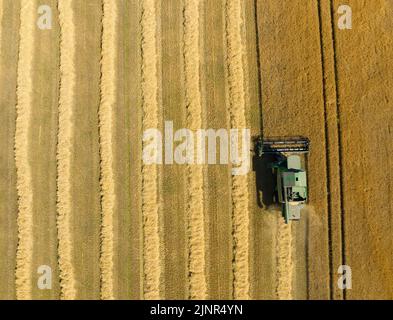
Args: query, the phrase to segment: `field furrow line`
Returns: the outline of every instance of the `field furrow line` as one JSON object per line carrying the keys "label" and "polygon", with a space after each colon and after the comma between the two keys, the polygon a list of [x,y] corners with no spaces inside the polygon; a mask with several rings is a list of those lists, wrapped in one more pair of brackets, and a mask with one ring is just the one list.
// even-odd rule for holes
{"label": "field furrow line", "polygon": [[29,141],[32,101],[32,93],[33,89],[32,76],[32,69],[34,50],[34,46],[35,8],[32,1],[26,0],[21,0],[20,22],[20,34],[19,55],[17,81],[17,93],[15,147],[15,160],[17,172],[18,214],[17,220],[18,230],[18,244],[16,256],[16,293],[17,299],[32,299],[32,271],[33,249],[33,203],[32,174],[29,159]]}
{"label": "field furrow line", "polygon": [[[189,272],[190,282],[189,295],[191,299],[206,299],[207,295],[207,290],[205,268],[205,240],[204,217],[204,200],[203,191],[204,177],[202,165],[189,165],[187,169],[187,183],[188,187],[187,202],[188,231],[189,245]],[[195,131],[202,128],[202,107],[200,87],[200,54],[199,49],[200,43],[199,39],[200,35],[199,18],[200,6],[203,3],[199,0],[185,0],[184,15],[184,47],[186,102],[187,108],[187,122],[190,129]]]}
{"label": "field furrow line", "polygon": [[280,300],[291,300],[292,298],[293,263],[292,258],[292,237],[291,228],[290,224],[286,224],[281,216],[278,220],[278,227],[276,247],[277,261],[277,289],[276,287],[277,298]]}
{"label": "field furrow line", "polygon": [[114,170],[114,152],[113,148],[114,140],[114,130],[113,126],[114,116],[114,111],[116,100],[116,85],[117,33],[118,9],[117,4],[107,0],[103,0],[103,18],[102,55],[101,66],[102,70],[101,81],[101,103],[99,111],[99,131],[100,135],[101,167],[101,197],[102,215],[101,238],[101,254],[100,258],[101,272],[101,299],[114,299],[113,274],[114,262],[113,264],[114,248],[114,213],[116,200]]}
{"label": "field furrow line", "polygon": [[[334,80],[335,90],[336,118],[338,137],[338,156],[339,178],[340,207],[341,219],[340,231],[341,233],[341,256],[342,264],[345,265],[347,261],[346,256],[346,244],[345,227],[346,225],[345,220],[346,214],[345,216],[344,193],[344,180],[343,154],[342,135],[343,137],[341,126],[342,121],[341,116],[341,101],[339,88],[340,88],[338,69],[337,46],[336,35],[336,31],[334,23],[335,10],[334,7],[334,1],[332,0],[330,2],[331,18],[331,28],[333,47]],[[347,296],[347,291],[343,289],[343,300],[346,300]]]}
{"label": "field furrow line", "polygon": [[[144,250],[143,254],[144,266],[144,299],[160,299],[160,284],[161,272],[160,249],[159,222],[158,171],[157,165],[143,163],[142,170],[142,202]],[[157,130],[159,123],[158,87],[157,60],[158,62],[156,33],[157,27],[157,16],[154,0],[142,0],[142,17],[141,21],[142,35],[142,81],[141,85],[142,91],[143,116],[142,125],[144,131],[152,128]],[[147,141],[143,141],[144,148]]]}
{"label": "field furrow line", "polygon": [[[229,95],[231,127],[237,129],[245,129],[247,124],[245,114],[246,107],[245,102],[245,95],[244,54],[245,50],[242,39],[242,32],[243,18],[241,12],[241,0],[227,0],[226,5],[226,24],[227,54]],[[249,213],[248,200],[249,200],[247,175],[234,175],[232,178],[233,232],[234,242],[234,260],[233,264],[234,280],[234,299],[246,299],[250,298],[249,290]]]}
{"label": "field furrow line", "polygon": [[57,158],[57,212],[58,246],[59,264],[61,287],[61,298],[69,300],[76,298],[76,294],[72,252],[73,248],[71,232],[72,196],[71,193],[71,175],[72,143],[74,135],[73,125],[74,92],[76,80],[74,63],[75,55],[75,38],[74,15],[72,5],[73,1],[65,0],[59,0],[58,5],[60,28],[60,78],[59,113]]}
{"label": "field furrow line", "polygon": [[334,282],[333,267],[333,232],[332,227],[333,223],[332,210],[332,193],[331,189],[332,183],[331,179],[332,173],[331,163],[329,157],[331,154],[331,148],[332,140],[329,134],[329,122],[328,103],[327,99],[328,95],[328,71],[326,67],[326,49],[324,45],[323,21],[323,17],[321,0],[318,0],[317,3],[320,44],[320,51],[322,75],[323,107],[324,105],[324,130],[325,140],[326,160],[325,158],[326,166],[326,178],[327,196],[326,195],[327,212],[328,245],[329,276],[329,296],[331,300],[333,300],[334,294],[334,287],[333,280]]}

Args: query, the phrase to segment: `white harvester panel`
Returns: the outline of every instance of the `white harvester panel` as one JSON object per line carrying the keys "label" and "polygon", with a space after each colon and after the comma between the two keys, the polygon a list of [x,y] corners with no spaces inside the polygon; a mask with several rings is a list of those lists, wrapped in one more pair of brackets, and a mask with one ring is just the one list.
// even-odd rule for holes
{"label": "white harvester panel", "polygon": [[301,157],[297,155],[289,155],[287,159],[287,165],[288,169],[295,169],[300,170],[301,168]]}

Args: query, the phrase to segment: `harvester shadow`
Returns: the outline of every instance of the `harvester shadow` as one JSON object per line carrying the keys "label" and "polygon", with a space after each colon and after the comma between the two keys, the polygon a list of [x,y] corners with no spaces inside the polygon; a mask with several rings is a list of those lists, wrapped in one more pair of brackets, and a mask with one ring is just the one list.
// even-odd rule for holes
{"label": "harvester shadow", "polygon": [[275,181],[272,169],[268,166],[275,161],[274,155],[270,154],[266,154],[259,158],[256,154],[253,158],[253,171],[255,171],[256,181],[257,202],[260,208],[267,208],[274,204],[273,196],[275,189]]}

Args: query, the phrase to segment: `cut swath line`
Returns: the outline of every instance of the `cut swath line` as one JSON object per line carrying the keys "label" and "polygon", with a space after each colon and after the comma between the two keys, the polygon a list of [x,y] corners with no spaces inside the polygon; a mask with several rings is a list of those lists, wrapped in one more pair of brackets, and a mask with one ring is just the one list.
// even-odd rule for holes
{"label": "cut swath line", "polygon": [[[144,248],[143,252],[144,268],[144,299],[160,299],[160,284],[161,272],[160,249],[159,222],[158,172],[157,165],[142,164],[142,204]],[[142,89],[143,111],[143,130],[154,128],[158,128],[159,120],[157,63],[158,62],[156,33],[157,29],[155,0],[142,0],[142,17],[141,21],[142,35],[142,81],[141,85]]]}
{"label": "cut swath line", "polygon": [[278,225],[277,240],[276,244],[277,246],[276,250],[277,258],[277,286],[276,290],[277,296],[279,300],[292,300],[292,288],[293,272],[292,249],[292,237],[291,228],[290,224],[286,224],[281,216],[279,218]]}
{"label": "cut swath line", "polygon": [[73,132],[73,119],[75,76],[75,68],[74,64],[75,54],[75,39],[74,16],[72,5],[73,2],[68,0],[59,0],[58,5],[60,28],[60,86],[59,109],[58,143],[57,154],[57,211],[58,247],[61,294],[61,299],[75,299],[76,295],[72,253],[71,224],[70,220],[72,212],[71,185],[71,168]]}
{"label": "cut swath line", "polygon": [[15,272],[16,280],[16,295],[17,299],[32,299],[32,270],[33,248],[33,201],[32,178],[31,167],[29,161],[29,140],[32,103],[32,93],[33,89],[32,76],[32,69],[34,50],[34,26],[35,20],[34,11],[35,7],[33,2],[29,0],[21,0],[20,22],[20,34],[19,55],[17,81],[17,93],[15,147],[15,160],[17,172],[18,214],[17,220],[18,230],[18,244],[16,256],[16,268]]}
{"label": "cut swath line", "polygon": [[[229,108],[232,128],[241,129],[246,128],[245,105],[244,53],[245,49],[242,40],[242,28],[243,20],[241,8],[241,0],[227,0],[226,5],[226,28],[227,50],[228,77],[229,89]],[[249,230],[248,185],[247,176],[232,176],[232,183],[233,226],[234,246],[234,260],[233,264],[234,280],[234,299],[250,299],[249,290],[250,290],[249,277]]]}
{"label": "cut swath line", "polygon": [[103,16],[102,55],[101,66],[102,70],[101,81],[101,103],[99,111],[99,123],[101,166],[101,175],[100,179],[102,199],[101,197],[102,213],[101,240],[101,254],[100,258],[101,272],[101,299],[114,299],[113,277],[114,231],[113,225],[114,209],[116,201],[113,162],[113,150],[114,134],[113,130],[114,108],[116,101],[116,68],[117,32],[118,8],[117,4],[107,0],[103,0]]}
{"label": "cut swath line", "polygon": [[[191,299],[206,299],[207,295],[207,291],[205,269],[205,251],[203,189],[204,178],[203,173],[203,166],[195,165],[189,165],[187,172],[187,183],[188,187],[187,202],[188,231],[189,245],[189,252],[190,296]],[[196,130],[202,128],[202,109],[200,87],[200,77],[199,32],[199,12],[201,0],[186,0],[184,10],[184,46],[186,97],[187,113],[187,121],[188,125],[191,130]]]}

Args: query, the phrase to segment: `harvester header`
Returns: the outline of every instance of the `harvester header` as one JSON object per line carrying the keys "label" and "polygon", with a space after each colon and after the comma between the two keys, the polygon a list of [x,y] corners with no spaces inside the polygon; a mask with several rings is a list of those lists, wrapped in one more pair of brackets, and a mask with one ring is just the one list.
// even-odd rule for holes
{"label": "harvester header", "polygon": [[258,137],[256,145],[256,151],[260,158],[263,154],[270,153],[282,153],[286,152],[299,153],[308,153],[309,147],[310,142],[308,138],[302,137],[297,137],[287,138],[279,137],[264,139],[262,137]]}

